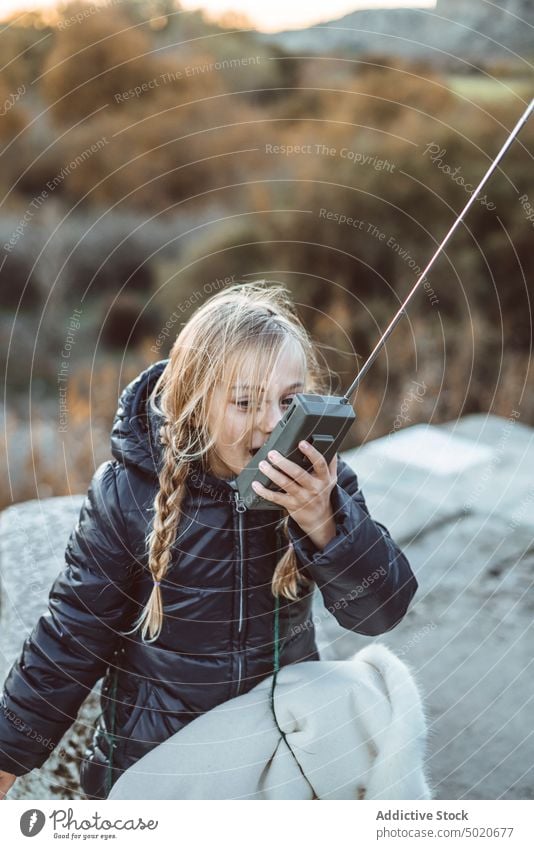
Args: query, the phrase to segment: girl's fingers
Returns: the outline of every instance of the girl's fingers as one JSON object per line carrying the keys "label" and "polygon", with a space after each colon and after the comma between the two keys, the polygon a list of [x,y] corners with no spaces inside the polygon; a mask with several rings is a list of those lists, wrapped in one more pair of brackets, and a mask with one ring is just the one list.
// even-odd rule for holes
{"label": "girl's fingers", "polygon": [[302,453],[313,463],[313,469],[318,477],[326,477],[329,471],[329,468],[323,455],[312,445],[306,441],[301,441],[298,446]]}
{"label": "girl's fingers", "polygon": [[264,460],[259,465],[259,470],[263,473],[279,486],[288,492],[293,492],[300,488],[298,484],[290,477],[276,469]]}
{"label": "girl's fingers", "polygon": [[[305,441],[301,441],[298,446],[304,455],[309,459],[312,464],[312,470],[315,474],[314,484],[318,478],[326,481],[333,476],[337,476],[337,454],[335,454],[329,465],[322,454],[309,443]],[[312,483],[310,472],[303,469],[295,463],[284,457],[276,451],[268,453],[268,459],[299,484],[304,487]]]}
{"label": "girl's fingers", "polygon": [[[301,485],[305,485],[305,481],[308,474],[304,469],[275,451],[271,451],[268,455],[268,460],[275,465],[289,477]],[[273,468],[269,464],[269,469]],[[261,471],[265,471],[263,467]]]}
{"label": "girl's fingers", "polygon": [[264,486],[258,481],[252,481],[252,487],[256,493],[267,500],[285,507],[284,499],[288,497],[283,493],[278,493],[271,490]]}

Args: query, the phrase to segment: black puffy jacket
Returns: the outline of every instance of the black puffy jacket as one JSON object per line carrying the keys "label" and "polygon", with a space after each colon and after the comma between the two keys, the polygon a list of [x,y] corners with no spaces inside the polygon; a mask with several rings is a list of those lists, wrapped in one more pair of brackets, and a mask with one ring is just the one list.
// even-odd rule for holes
{"label": "black puffy jacket", "polygon": [[[168,360],[162,360],[143,371],[121,394],[111,436],[113,458],[97,468],[65,551],[66,566],[51,586],[48,610],[38,621],[6,679],[0,716],[0,768],[19,776],[43,764],[76,717],[79,706],[102,676],[101,714],[81,768],[81,784],[88,797],[103,798],[122,771],[198,715],[250,689],[273,671],[273,597],[270,587],[273,570],[284,549],[284,540],[274,527],[283,514],[277,510],[239,511],[233,486],[195,466],[190,473],[171,565],[161,586],[164,609],[164,627],[156,642],[144,645],[138,634],[122,638],[118,632],[129,629],[153,589],[144,546],[158,484],[157,471],[161,457],[157,437],[158,417],[147,413],[145,400]],[[394,627],[402,618],[418,586],[408,561],[383,526],[371,519],[355,474],[338,454],[338,481],[331,494],[338,534],[320,552],[291,518],[288,527],[300,569],[317,584],[329,609],[343,627],[364,635],[378,635]],[[280,600],[280,665],[318,658],[311,615],[311,592],[308,586],[296,601]],[[116,737],[109,771],[110,723],[114,717]]]}

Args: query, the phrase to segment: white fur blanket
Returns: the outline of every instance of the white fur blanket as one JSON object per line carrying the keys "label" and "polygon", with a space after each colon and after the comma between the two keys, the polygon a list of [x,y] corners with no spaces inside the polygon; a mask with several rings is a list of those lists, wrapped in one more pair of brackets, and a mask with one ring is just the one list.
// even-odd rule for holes
{"label": "white fur blanket", "polygon": [[277,677],[274,700],[276,715],[283,737],[273,717],[270,701],[272,677],[263,680],[254,689],[205,713],[148,753],[120,776],[109,795],[110,799],[431,799],[424,771],[426,724],[418,688],[407,666],[385,646],[374,642],[355,654],[351,660],[303,662],[283,667]]}

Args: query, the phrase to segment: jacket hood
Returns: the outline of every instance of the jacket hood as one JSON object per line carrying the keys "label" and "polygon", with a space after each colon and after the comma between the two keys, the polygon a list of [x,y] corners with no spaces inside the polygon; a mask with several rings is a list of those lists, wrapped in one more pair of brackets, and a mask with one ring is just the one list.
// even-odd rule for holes
{"label": "jacket hood", "polygon": [[[111,433],[111,454],[123,464],[136,467],[154,478],[158,477],[163,455],[159,434],[159,429],[163,421],[163,416],[153,411],[148,404],[148,399],[158,379],[170,360],[163,359],[147,367],[122,390],[113,422]],[[228,481],[221,479],[210,473],[198,461],[192,463],[188,483],[195,488],[200,488],[216,497],[231,501],[234,490]]]}
{"label": "jacket hood", "polygon": [[162,454],[157,432],[163,418],[148,410],[148,398],[169,360],[161,360],[148,367],[129,383],[121,392],[111,431],[111,454],[125,465],[133,465],[152,475],[157,475]]}

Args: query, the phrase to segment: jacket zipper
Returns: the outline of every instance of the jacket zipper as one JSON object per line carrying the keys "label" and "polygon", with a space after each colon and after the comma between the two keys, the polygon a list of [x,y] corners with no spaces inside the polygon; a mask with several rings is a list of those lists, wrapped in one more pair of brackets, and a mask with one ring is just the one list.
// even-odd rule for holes
{"label": "jacket zipper", "polygon": [[244,538],[243,515],[247,509],[245,504],[241,499],[237,489],[234,493],[234,497],[238,520],[239,558],[239,608],[238,631],[238,648],[237,652],[238,660],[238,677],[235,696],[239,695],[241,685],[242,673],[242,667],[241,636],[243,628],[243,614],[244,610],[243,587],[243,579],[244,565],[243,561],[244,543]]}

